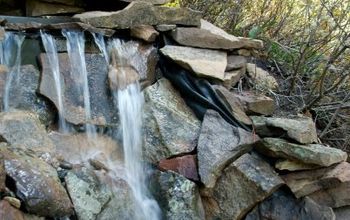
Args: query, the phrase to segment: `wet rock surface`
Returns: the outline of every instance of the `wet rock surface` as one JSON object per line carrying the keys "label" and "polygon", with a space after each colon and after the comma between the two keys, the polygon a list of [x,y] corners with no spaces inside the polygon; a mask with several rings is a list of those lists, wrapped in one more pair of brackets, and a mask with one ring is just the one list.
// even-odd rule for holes
{"label": "wet rock surface", "polygon": [[203,192],[205,197],[203,201],[206,212],[206,219],[242,219],[254,206],[268,197],[284,183],[267,163],[255,155],[245,154],[224,169],[213,190],[211,193]]}
{"label": "wet rock surface", "polygon": [[346,161],[348,156],[347,153],[339,149],[329,147],[318,144],[301,145],[288,142],[282,139],[274,138],[265,138],[259,142],[256,149],[262,153],[272,157],[288,159],[295,160],[308,164],[312,164],[326,167],[341,162]]}
{"label": "wet rock surface", "polygon": [[198,159],[199,173],[201,180],[207,188],[214,188],[217,178],[220,176],[223,169],[239,157],[248,152],[252,149],[252,145],[258,138],[253,134],[242,129],[234,127],[223,119],[220,114],[212,110],[208,110],[203,120],[201,131],[198,142]]}
{"label": "wet rock surface", "polygon": [[139,26],[138,26],[131,28],[131,36],[145,41],[150,43],[155,41],[157,36],[159,36],[159,33],[152,27],[154,26],[146,25],[141,25]]}
{"label": "wet rock surface", "polygon": [[189,107],[185,103],[178,92],[172,86],[169,81],[163,78],[151,87],[146,88],[144,92],[146,102],[144,108],[144,118],[143,122],[144,140],[144,152],[146,160],[154,162],[173,156],[191,152],[195,149],[199,134],[200,126],[200,122]]}
{"label": "wet rock surface", "polygon": [[163,218],[168,219],[174,220],[181,219],[190,219],[197,220],[204,219],[204,212],[203,207],[197,186],[192,182],[184,177],[171,171],[163,172],[157,171],[153,176],[155,179],[155,189],[157,189],[157,192],[155,192],[155,196],[159,202],[161,207],[164,211]]}
{"label": "wet rock surface", "polygon": [[31,213],[41,216],[55,217],[56,216],[68,216],[72,214],[73,210],[73,206],[63,186],[62,186],[55,169],[45,162],[32,154],[26,151],[19,149],[11,149],[4,144],[1,144],[0,153],[4,157],[6,174],[15,182],[16,194],[23,202],[26,210],[27,210]]}
{"label": "wet rock surface", "polygon": [[196,156],[194,155],[184,155],[186,156],[182,156],[169,159],[161,160],[158,165],[159,169],[165,171],[170,170],[178,173],[191,180],[195,181],[199,181],[199,179],[197,167],[197,163]]}
{"label": "wet rock surface", "polygon": [[191,71],[197,75],[203,77],[216,78],[214,79],[224,80],[225,73],[225,69],[227,64],[227,55],[225,52],[203,49],[193,48],[189,47],[175,46],[166,46],[159,50],[164,56],[168,57],[181,66],[186,69]]}

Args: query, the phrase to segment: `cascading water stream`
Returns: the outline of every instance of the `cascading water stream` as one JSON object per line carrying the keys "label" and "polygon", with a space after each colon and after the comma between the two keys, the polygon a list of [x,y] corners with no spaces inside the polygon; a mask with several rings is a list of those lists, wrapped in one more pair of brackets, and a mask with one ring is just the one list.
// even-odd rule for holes
{"label": "cascading water stream", "polygon": [[[9,109],[9,97],[11,86],[14,82],[17,83],[19,82],[19,78],[18,78],[20,70],[21,64],[21,51],[23,42],[25,38],[25,36],[20,34],[15,34],[10,32],[6,32],[5,37],[1,44],[1,54],[0,59],[1,63],[0,64],[3,64],[7,66],[10,70],[8,74],[7,75],[4,94],[3,101],[3,107],[4,111],[8,111]],[[10,53],[8,52],[11,51]]]}
{"label": "cascading water stream", "polygon": [[46,53],[47,57],[55,83],[55,87],[57,96],[58,107],[59,121],[59,131],[63,133],[68,133],[68,127],[65,120],[63,116],[64,110],[63,95],[61,87],[62,83],[60,73],[59,61],[58,56],[56,45],[56,42],[52,35],[47,34],[42,31],[40,31],[41,37]]}
{"label": "cascading water stream", "polygon": [[86,131],[88,138],[94,139],[96,136],[96,129],[91,123],[92,116],[91,115],[91,111],[90,94],[88,80],[88,76],[85,58],[85,42],[84,33],[82,32],[63,30],[62,33],[67,39],[67,48],[70,61],[72,78],[73,78],[79,89],[79,93],[83,95],[83,100],[85,113],[86,127]]}
{"label": "cascading water stream", "polygon": [[[126,88],[115,90],[113,91],[114,103],[118,107],[122,132],[124,155],[125,171],[128,184],[132,190],[135,208],[134,219],[141,220],[145,219],[150,220],[156,220],[160,218],[160,209],[156,201],[150,197],[146,184],[145,168],[142,162],[142,107],[144,99],[138,82],[126,86]],[[136,50],[129,50],[132,48],[126,46],[119,40],[115,39],[109,43],[109,51],[112,53],[116,53],[114,59],[119,57],[118,62],[122,67],[126,59],[130,60]],[[96,43],[105,57],[108,65],[110,64],[107,49],[103,37],[94,34],[94,38]],[[126,73],[122,71],[117,74],[121,74],[121,80],[126,79]]]}

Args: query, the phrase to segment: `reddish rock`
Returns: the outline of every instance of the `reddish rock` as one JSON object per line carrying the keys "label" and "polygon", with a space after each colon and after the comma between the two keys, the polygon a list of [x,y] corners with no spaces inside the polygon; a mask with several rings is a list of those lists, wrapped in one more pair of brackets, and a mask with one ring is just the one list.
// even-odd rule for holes
{"label": "reddish rock", "polygon": [[159,164],[159,169],[165,171],[170,170],[178,173],[184,176],[189,179],[196,181],[199,181],[198,171],[197,170],[196,159],[195,155],[185,155],[187,156],[178,157],[170,159],[165,159],[160,161]]}
{"label": "reddish rock", "polygon": [[19,210],[10,205],[10,203],[4,200],[0,201],[0,219],[5,220],[25,220],[22,212]]}

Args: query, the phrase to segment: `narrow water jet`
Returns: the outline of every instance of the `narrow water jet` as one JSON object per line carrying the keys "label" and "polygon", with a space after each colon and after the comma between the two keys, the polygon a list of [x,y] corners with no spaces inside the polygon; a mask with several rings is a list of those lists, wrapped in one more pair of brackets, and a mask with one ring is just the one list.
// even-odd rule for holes
{"label": "narrow water jet", "polygon": [[[123,141],[124,157],[127,181],[132,190],[135,204],[135,219],[146,219],[155,220],[160,218],[160,209],[157,203],[150,195],[146,186],[146,171],[143,165],[142,160],[142,108],[144,100],[143,94],[142,94],[139,83],[136,80],[136,83],[130,84],[124,88],[113,91],[114,101],[119,110],[119,111]],[[113,56],[119,58],[120,65],[124,66],[125,58],[130,59],[130,50],[123,45],[122,41],[116,39],[111,42],[110,48]],[[125,72],[123,71],[117,73],[122,75],[117,79],[126,81],[127,76]]]}
{"label": "narrow water jet", "polygon": [[87,136],[90,138],[96,137],[96,130],[94,125],[93,127],[91,120],[92,120],[91,111],[90,94],[88,80],[88,75],[86,66],[85,55],[85,40],[84,33],[82,32],[63,30],[62,32],[63,36],[67,39],[67,46],[68,54],[70,61],[72,78],[74,79],[80,94],[83,96],[83,103],[84,107],[86,124],[85,123]]}
{"label": "narrow water jet", "polygon": [[91,33],[94,39],[95,43],[98,47],[99,49],[102,53],[105,59],[107,64],[109,64],[109,56],[107,50],[106,44],[104,38],[105,37],[101,34],[95,33]]}
{"label": "narrow water jet", "polygon": [[68,133],[68,127],[63,115],[65,111],[64,108],[63,95],[61,86],[62,84],[60,73],[59,61],[58,56],[56,44],[56,40],[53,37],[53,36],[45,33],[41,30],[40,32],[42,41],[44,46],[53,77],[55,82],[55,86],[57,97],[58,104],[59,126],[59,131],[63,133]]}
{"label": "narrow water jet", "polygon": [[25,38],[25,36],[21,34],[15,34],[10,32],[6,32],[5,37],[5,38],[1,44],[2,44],[1,49],[1,64],[2,64],[6,65],[9,69],[10,70],[8,74],[7,74],[4,93],[3,102],[3,110],[8,112],[9,108],[9,97],[11,86],[15,83],[13,82],[18,83],[20,79],[18,78],[21,66],[21,51],[23,42]]}

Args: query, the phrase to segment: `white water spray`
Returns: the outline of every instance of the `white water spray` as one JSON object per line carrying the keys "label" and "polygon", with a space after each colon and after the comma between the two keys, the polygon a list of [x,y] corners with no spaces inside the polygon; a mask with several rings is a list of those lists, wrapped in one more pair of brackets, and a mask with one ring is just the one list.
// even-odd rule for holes
{"label": "white water spray", "polygon": [[68,127],[65,120],[63,115],[64,113],[64,108],[62,88],[61,87],[62,83],[60,73],[59,61],[58,56],[56,45],[56,41],[53,37],[53,36],[45,33],[41,30],[40,32],[42,40],[44,46],[51,71],[55,82],[55,86],[57,98],[58,105],[59,121],[59,131],[63,133],[68,133]]}

